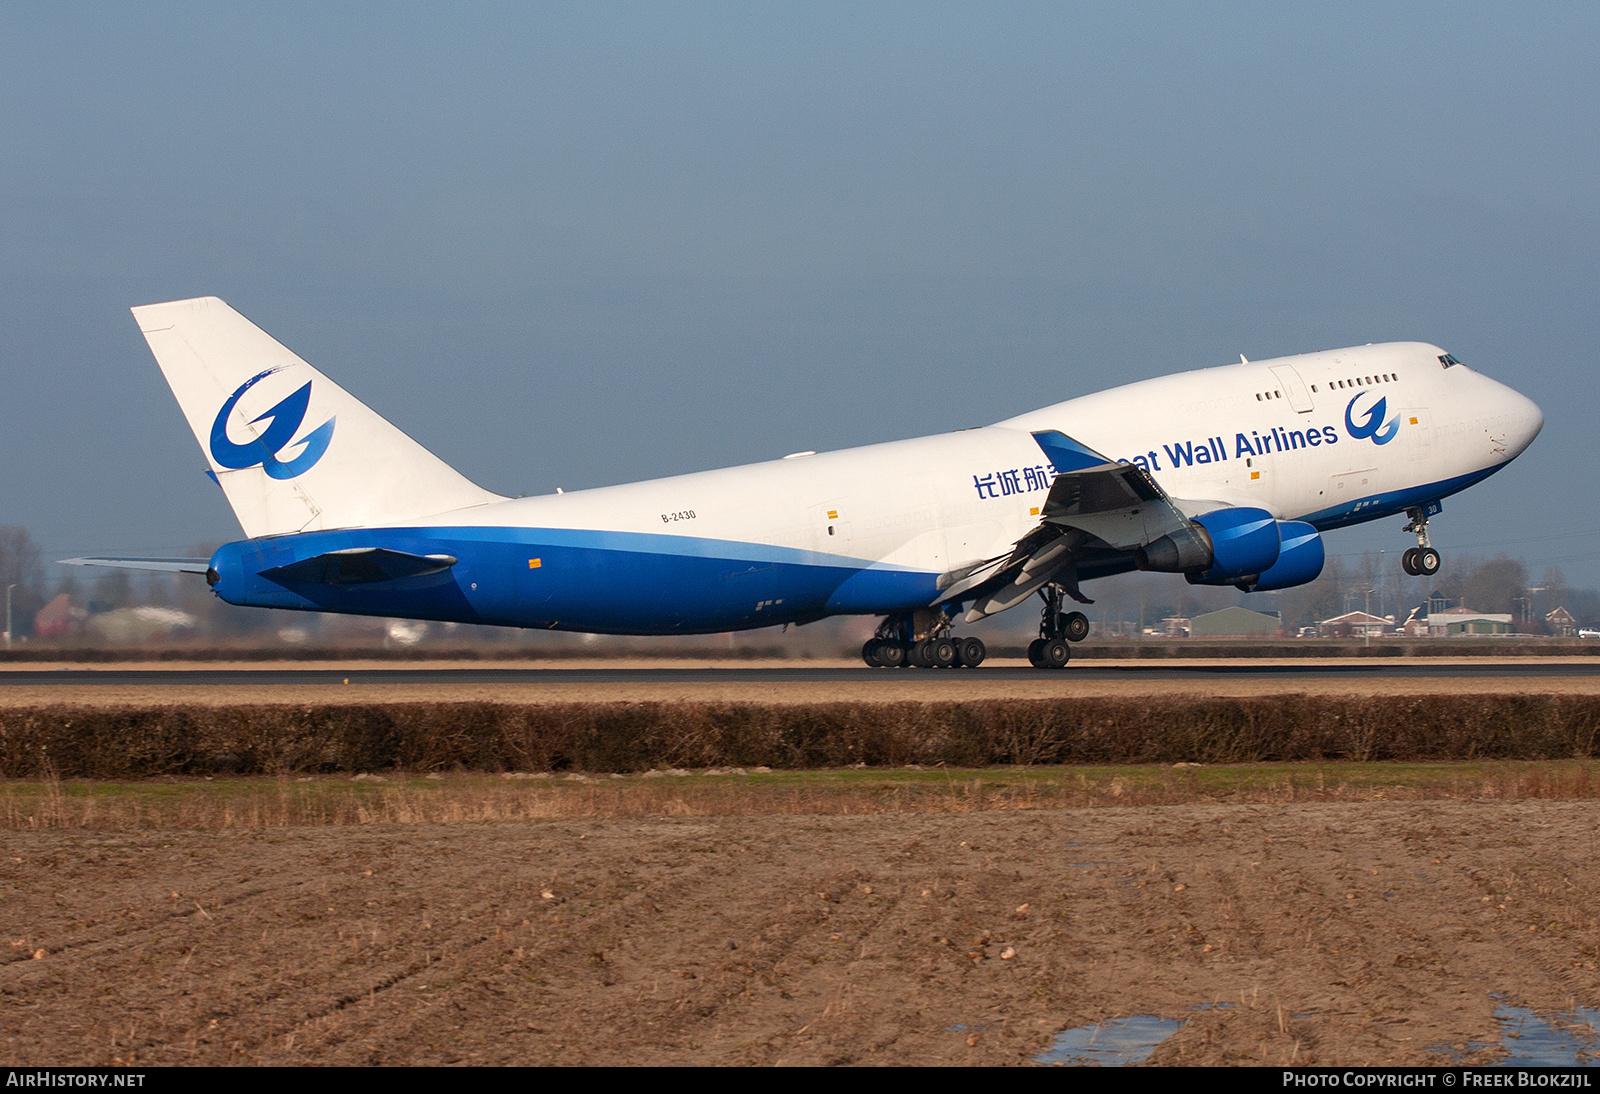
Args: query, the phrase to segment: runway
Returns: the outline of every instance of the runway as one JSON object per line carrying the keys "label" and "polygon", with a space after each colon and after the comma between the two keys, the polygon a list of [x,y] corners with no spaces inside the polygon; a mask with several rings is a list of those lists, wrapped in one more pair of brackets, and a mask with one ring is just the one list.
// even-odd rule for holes
{"label": "runway", "polygon": [[987,681],[1159,681],[1271,680],[1280,682],[1499,679],[1600,679],[1600,662],[1591,659],[1550,661],[1380,661],[1333,659],[1287,662],[1077,662],[1054,674],[1017,662],[996,662],[970,670],[871,669],[835,663],[813,667],[743,666],[651,667],[634,662],[614,667],[482,667],[461,665],[404,667],[359,665],[320,667],[265,666],[100,668],[10,669],[0,672],[0,687],[31,686],[193,686],[437,685],[441,686],[683,684],[852,684],[895,687],[911,680],[934,686],[946,683],[956,687]]}
{"label": "runway", "polygon": [[826,662],[596,661],[486,665],[474,662],[166,663],[31,666],[0,669],[0,706],[15,707],[64,703],[92,705],[435,702],[591,703],[596,702],[866,703],[929,702],[1133,695],[1243,696],[1294,693],[1342,695],[1493,694],[1600,694],[1600,659],[1347,659],[1302,660],[1079,661],[1055,672],[1035,670],[1019,659],[995,659],[974,670],[871,669],[842,659]]}

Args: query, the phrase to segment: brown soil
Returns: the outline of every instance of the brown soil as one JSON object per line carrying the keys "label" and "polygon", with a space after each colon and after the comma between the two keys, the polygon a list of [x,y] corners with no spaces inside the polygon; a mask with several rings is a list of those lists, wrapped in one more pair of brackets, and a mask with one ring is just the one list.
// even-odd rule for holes
{"label": "brown soil", "polygon": [[459,1063],[496,1064],[1025,1063],[1065,1027],[1140,1013],[1187,1020],[1152,1063],[1440,1063],[1428,1045],[1498,1040],[1490,992],[1541,1012],[1597,1003],[1596,830],[1600,804],[1546,799],[1163,806],[925,814],[593,818],[510,823],[137,831],[7,831],[0,863],[4,938],[0,940],[0,1034],[8,1064]]}

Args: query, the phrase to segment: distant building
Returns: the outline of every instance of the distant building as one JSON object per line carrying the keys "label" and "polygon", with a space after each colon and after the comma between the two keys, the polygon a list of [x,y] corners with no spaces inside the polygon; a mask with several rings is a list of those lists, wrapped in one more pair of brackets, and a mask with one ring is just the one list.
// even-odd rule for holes
{"label": "distant building", "polygon": [[1192,623],[1188,617],[1165,617],[1161,623],[1161,634],[1165,637],[1189,637],[1192,631]]}
{"label": "distant building", "polygon": [[119,644],[137,644],[154,638],[165,637],[177,630],[193,629],[197,621],[193,615],[176,609],[151,606],[138,606],[89,615],[85,628],[104,640]]}
{"label": "distant building", "polygon": [[1545,621],[1552,635],[1562,637],[1576,637],[1578,633],[1577,621],[1564,606],[1559,606],[1545,616]]}
{"label": "distant building", "polygon": [[1281,628],[1281,619],[1278,613],[1262,613],[1239,607],[1230,607],[1221,610],[1192,617],[1190,621],[1190,632],[1193,637],[1225,637],[1268,636],[1278,634]]}
{"label": "distant building", "polygon": [[1362,611],[1355,611],[1321,621],[1317,626],[1322,637],[1359,637],[1380,636],[1394,628],[1395,622],[1393,617],[1376,616]]}
{"label": "distant building", "polygon": [[67,593],[60,593],[36,613],[34,620],[34,632],[38,637],[49,638],[65,637],[78,632],[88,614],[84,609],[74,604]]}
{"label": "distant building", "polygon": [[1419,605],[1411,610],[1404,622],[1399,625],[1398,632],[1406,637],[1411,638],[1428,637],[1427,617],[1423,613],[1423,606]]}
{"label": "distant building", "polygon": [[1463,606],[1430,612],[1428,618],[1428,632],[1430,637],[1443,637],[1461,635],[1482,635],[1509,634],[1513,632],[1512,614],[1484,613]]}

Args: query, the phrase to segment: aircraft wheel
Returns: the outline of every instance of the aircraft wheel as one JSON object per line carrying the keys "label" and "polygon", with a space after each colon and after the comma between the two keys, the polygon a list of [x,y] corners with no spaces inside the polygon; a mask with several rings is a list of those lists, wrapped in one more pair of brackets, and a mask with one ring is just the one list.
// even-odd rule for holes
{"label": "aircraft wheel", "polygon": [[878,641],[876,655],[878,664],[890,668],[903,667],[906,659],[904,647],[900,643],[889,641]]}
{"label": "aircraft wheel", "polygon": [[976,668],[982,663],[986,656],[986,645],[979,639],[971,637],[959,640],[960,662],[963,667]]}
{"label": "aircraft wheel", "polygon": [[1028,658],[1031,664],[1036,668],[1043,667],[1040,658],[1040,652],[1045,643],[1045,639],[1036,639],[1029,643],[1027,650]]}
{"label": "aircraft wheel", "polygon": [[957,665],[958,653],[955,643],[947,638],[929,640],[927,644],[927,655],[930,668],[952,668]]}
{"label": "aircraft wheel", "polygon": [[1065,640],[1059,639],[1040,640],[1040,645],[1035,666],[1044,669],[1063,669],[1070,659],[1070,646]]}
{"label": "aircraft wheel", "polygon": [[1441,559],[1437,551],[1430,547],[1419,549],[1415,557],[1415,565],[1418,576],[1430,577],[1438,573],[1441,566]]}
{"label": "aircraft wheel", "polygon": [[1402,554],[1402,568],[1405,573],[1411,576],[1418,576],[1418,572],[1416,564],[1416,558],[1421,548],[1409,548]]}
{"label": "aircraft wheel", "polygon": [[919,668],[930,668],[934,667],[930,652],[931,641],[926,640],[915,642],[911,647],[906,660],[908,665]]}
{"label": "aircraft wheel", "polygon": [[878,659],[877,648],[880,640],[871,639],[863,644],[861,651],[862,659],[868,667],[882,667],[882,662]]}
{"label": "aircraft wheel", "polygon": [[1084,641],[1090,633],[1090,623],[1086,616],[1081,612],[1074,611],[1062,617],[1062,627],[1065,638],[1074,643]]}

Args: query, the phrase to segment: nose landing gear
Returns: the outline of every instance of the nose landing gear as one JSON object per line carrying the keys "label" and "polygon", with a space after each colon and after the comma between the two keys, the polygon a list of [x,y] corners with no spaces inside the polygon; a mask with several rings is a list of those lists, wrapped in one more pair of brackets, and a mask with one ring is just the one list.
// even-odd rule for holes
{"label": "nose landing gear", "polygon": [[1090,626],[1087,617],[1077,610],[1066,614],[1061,611],[1064,593],[1060,585],[1052,583],[1039,591],[1045,605],[1042,614],[1039,638],[1030,643],[1028,650],[1030,664],[1039,669],[1062,669],[1071,658],[1070,644],[1084,640],[1089,634]]}
{"label": "nose landing gear", "polygon": [[1438,573],[1441,566],[1440,554],[1430,546],[1427,530],[1428,520],[1426,510],[1420,506],[1406,510],[1410,520],[1403,530],[1416,533],[1418,546],[1405,551],[1402,556],[1402,568],[1407,575],[1430,577]]}

